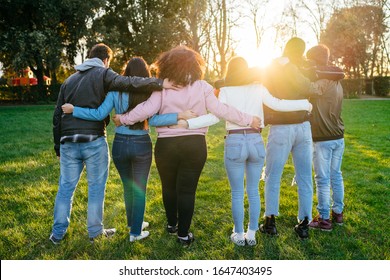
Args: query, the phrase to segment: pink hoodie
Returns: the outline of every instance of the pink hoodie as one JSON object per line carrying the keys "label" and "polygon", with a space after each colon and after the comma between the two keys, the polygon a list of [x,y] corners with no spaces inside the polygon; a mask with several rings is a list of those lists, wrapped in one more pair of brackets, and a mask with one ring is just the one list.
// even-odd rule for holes
{"label": "pink hoodie", "polygon": [[[161,114],[182,112],[190,109],[200,116],[208,113],[208,111],[220,118],[224,119],[242,126],[250,126],[252,120],[252,116],[241,112],[234,108],[226,104],[220,102],[213,93],[213,87],[204,80],[199,80],[190,85],[184,87],[179,90],[165,89],[162,91],[154,92],[148,100],[138,105],[131,111],[121,116],[120,120],[122,124],[130,125],[149,118],[157,113]],[[187,129],[171,129],[167,127],[157,127],[156,130],[159,138],[189,135],[206,135],[208,127],[191,130]]]}

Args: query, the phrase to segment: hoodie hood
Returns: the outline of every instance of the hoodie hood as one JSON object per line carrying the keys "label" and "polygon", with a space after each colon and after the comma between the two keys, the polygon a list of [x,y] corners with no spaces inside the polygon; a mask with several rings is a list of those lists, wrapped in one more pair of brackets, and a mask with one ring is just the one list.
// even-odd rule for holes
{"label": "hoodie hood", "polygon": [[102,60],[98,58],[90,58],[92,59],[88,59],[81,64],[76,66],[75,69],[78,71],[86,71],[92,68],[97,67],[101,67],[105,68],[105,66]]}

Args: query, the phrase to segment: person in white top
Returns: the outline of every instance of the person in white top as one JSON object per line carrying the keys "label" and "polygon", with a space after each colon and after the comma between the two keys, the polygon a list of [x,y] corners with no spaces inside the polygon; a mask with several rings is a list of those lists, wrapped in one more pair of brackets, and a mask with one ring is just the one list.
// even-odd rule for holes
{"label": "person in white top", "polygon": [[[258,229],[260,214],[260,202],[259,185],[261,174],[265,159],[265,150],[263,140],[261,136],[261,130],[255,130],[248,126],[241,126],[226,120],[226,126],[227,134],[225,140],[224,162],[228,177],[231,189],[232,205],[232,213],[234,224],[233,232],[230,237],[232,242],[240,246],[247,244],[251,246],[256,245],[256,241],[255,234]],[[251,77],[250,70],[244,58],[240,57],[234,57],[229,62],[225,79],[231,86],[221,88],[219,96],[219,100],[241,111],[260,118],[261,120],[261,127],[264,127],[263,103],[274,110],[283,111],[311,111],[312,107],[308,100],[281,100],[273,97],[263,85],[259,83],[250,83],[246,77]],[[217,123],[220,120],[212,114],[208,114],[196,118],[190,119],[183,125],[190,129],[195,129]],[[246,189],[249,207],[249,224],[246,232],[244,232],[244,176],[246,176]],[[179,126],[184,124],[179,122]]]}

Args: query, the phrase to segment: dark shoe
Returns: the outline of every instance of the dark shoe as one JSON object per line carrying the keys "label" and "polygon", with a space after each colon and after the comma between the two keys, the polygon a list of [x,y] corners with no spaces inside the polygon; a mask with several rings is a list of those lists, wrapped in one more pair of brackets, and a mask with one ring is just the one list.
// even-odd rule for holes
{"label": "dark shoe", "polygon": [[59,245],[61,241],[61,239],[58,239],[53,236],[53,234],[51,234],[49,238],[50,241],[55,245]]}
{"label": "dark shoe", "polygon": [[110,238],[115,234],[116,230],[115,228],[110,228],[112,229],[103,229],[103,232],[97,236],[95,237],[90,237],[90,239],[89,239],[91,243],[94,243],[95,240],[100,237],[103,236],[107,238]]}
{"label": "dark shoe", "polygon": [[177,242],[181,244],[182,245],[184,246],[182,247],[187,247],[193,243],[195,239],[192,233],[190,231],[187,236],[188,237],[184,237],[187,239],[184,239],[179,237],[177,238]]}
{"label": "dark shoe", "polygon": [[259,228],[260,232],[275,236],[277,236],[278,235],[276,227],[275,218],[274,214],[273,216],[272,214],[271,217],[266,216],[263,224],[261,224]]}
{"label": "dark shoe", "polygon": [[177,226],[173,226],[167,225],[166,229],[169,234],[171,235],[175,235],[177,233],[178,229],[178,228]]}
{"label": "dark shoe", "polygon": [[301,222],[294,227],[294,229],[295,231],[302,240],[305,239],[309,238],[309,225],[308,227],[309,222],[308,217],[305,217]]}
{"label": "dark shoe", "polygon": [[342,212],[339,214],[335,213],[332,209],[332,218],[333,222],[337,224],[338,225],[343,225],[343,212]]}
{"label": "dark shoe", "polygon": [[309,224],[310,229],[311,228],[320,229],[323,231],[332,231],[332,223],[330,219],[323,219],[319,216],[321,215],[317,215]]}

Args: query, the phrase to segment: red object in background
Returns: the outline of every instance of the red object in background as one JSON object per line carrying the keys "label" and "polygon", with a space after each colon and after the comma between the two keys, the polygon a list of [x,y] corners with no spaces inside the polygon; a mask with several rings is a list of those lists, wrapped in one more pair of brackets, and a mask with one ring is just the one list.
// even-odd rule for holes
{"label": "red object in background", "polygon": [[12,86],[20,86],[20,78],[13,78],[12,81]]}
{"label": "red object in background", "polygon": [[32,85],[37,85],[38,83],[38,82],[37,78],[29,78],[29,84]]}

